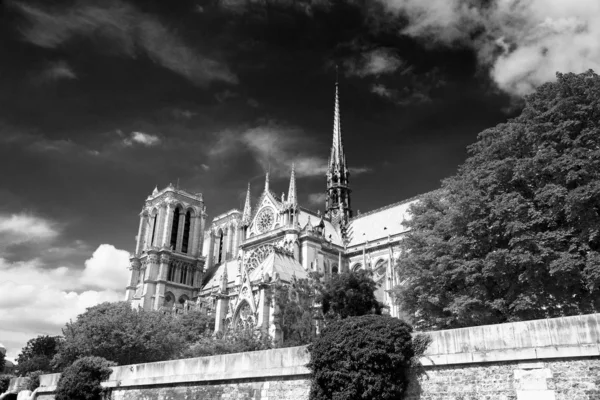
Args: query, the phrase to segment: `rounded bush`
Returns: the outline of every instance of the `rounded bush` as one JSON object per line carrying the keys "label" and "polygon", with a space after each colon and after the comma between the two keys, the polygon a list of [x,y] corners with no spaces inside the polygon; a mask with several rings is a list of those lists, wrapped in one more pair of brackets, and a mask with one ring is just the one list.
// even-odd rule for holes
{"label": "rounded bush", "polygon": [[111,373],[110,367],[117,364],[100,357],[85,357],[75,361],[72,365],[66,368],[62,374],[57,385],[56,394],[56,400],[102,400],[103,389],[100,384],[104,380],[108,379]]}
{"label": "rounded bush", "polygon": [[365,315],[336,321],[327,325],[320,336],[308,347],[312,358],[309,364],[312,374],[312,382],[310,396],[310,400],[401,399],[408,385],[412,359],[415,353],[411,336],[412,327],[404,321],[387,316],[373,315]]}

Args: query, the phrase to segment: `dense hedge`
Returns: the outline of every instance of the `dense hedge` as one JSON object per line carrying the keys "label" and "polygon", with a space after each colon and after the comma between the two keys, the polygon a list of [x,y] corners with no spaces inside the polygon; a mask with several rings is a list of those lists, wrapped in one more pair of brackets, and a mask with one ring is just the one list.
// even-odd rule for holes
{"label": "dense hedge", "polygon": [[0,377],[0,394],[5,393],[8,389],[10,382],[11,379],[16,377],[15,375],[7,374],[1,374]]}
{"label": "dense hedge", "polygon": [[100,383],[108,378],[111,373],[110,367],[117,364],[100,357],[85,357],[77,360],[70,366],[65,369],[61,376],[57,385],[56,394],[56,400],[102,400],[103,390]]}
{"label": "dense hedge", "polygon": [[408,385],[411,365],[415,351],[411,335],[412,327],[404,321],[387,316],[373,315],[366,315],[357,317],[351,317],[328,324],[321,334],[309,347],[311,358],[309,365],[312,373],[312,382],[310,396],[311,400],[341,399],[345,400],[364,399],[401,399]]}

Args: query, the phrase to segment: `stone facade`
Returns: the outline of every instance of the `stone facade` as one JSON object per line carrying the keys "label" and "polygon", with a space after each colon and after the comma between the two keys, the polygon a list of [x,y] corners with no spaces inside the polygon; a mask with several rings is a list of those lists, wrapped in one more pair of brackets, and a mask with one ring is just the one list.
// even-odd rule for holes
{"label": "stone facade", "polygon": [[278,400],[282,399],[291,400],[307,400],[310,387],[310,381],[304,378],[285,377],[277,380],[267,380],[257,381],[253,380],[234,382],[214,382],[204,385],[179,385],[170,387],[154,388],[114,389],[111,394],[111,400],[161,400],[171,399],[175,400],[184,399],[225,400]]}
{"label": "stone facade", "polygon": [[503,362],[490,364],[484,363],[468,365],[431,366],[426,368],[426,375],[410,386],[405,400],[480,400],[484,399],[505,400],[593,400],[600,399],[600,356],[580,359],[551,360],[544,362]]}

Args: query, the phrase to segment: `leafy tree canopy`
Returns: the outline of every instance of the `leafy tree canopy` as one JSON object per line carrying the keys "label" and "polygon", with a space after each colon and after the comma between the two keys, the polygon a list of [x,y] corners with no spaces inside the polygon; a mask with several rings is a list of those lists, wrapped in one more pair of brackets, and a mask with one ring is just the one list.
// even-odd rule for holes
{"label": "leafy tree canopy", "polygon": [[412,327],[400,319],[377,315],[366,315],[333,321],[326,326],[322,332],[309,347],[311,360],[308,366],[311,370],[311,384],[310,400],[343,399],[347,400],[380,399],[401,399],[408,385],[411,376],[410,372],[414,362],[415,348],[411,335]]}
{"label": "leafy tree canopy", "polygon": [[29,340],[17,358],[17,372],[19,376],[25,376],[29,373],[36,371],[41,371],[49,373],[54,371],[51,365],[51,361],[58,351],[59,346],[62,340],[61,336],[53,336],[41,335],[37,337]]}
{"label": "leafy tree canopy", "polygon": [[76,321],[68,323],[63,330],[65,339],[53,362],[59,368],[64,368],[80,357],[89,356],[97,356],[115,362],[119,365],[159,361],[178,358],[187,346],[200,339],[204,332],[212,330],[213,319],[199,312],[190,312],[184,315],[163,314],[157,311],[143,311],[133,310],[128,302],[118,302],[114,303],[103,303],[87,309],[85,313],[78,316]]}
{"label": "leafy tree canopy", "polygon": [[371,314],[381,314],[382,304],[375,298],[375,292],[377,285],[372,278],[372,274],[370,271],[360,270],[356,272],[345,272],[341,274],[335,274],[323,284],[321,299],[323,312],[327,317],[342,318]]}
{"label": "leafy tree canopy", "polygon": [[400,303],[423,328],[447,328],[586,313],[600,310],[600,77],[590,71],[582,74],[557,74],[557,82],[545,84],[525,99],[526,104],[520,116],[480,133],[477,142],[469,147],[469,156],[456,175],[444,181],[440,190],[424,196],[411,210],[413,217],[408,223],[411,230],[402,244],[404,250],[397,271],[409,279],[397,289]]}

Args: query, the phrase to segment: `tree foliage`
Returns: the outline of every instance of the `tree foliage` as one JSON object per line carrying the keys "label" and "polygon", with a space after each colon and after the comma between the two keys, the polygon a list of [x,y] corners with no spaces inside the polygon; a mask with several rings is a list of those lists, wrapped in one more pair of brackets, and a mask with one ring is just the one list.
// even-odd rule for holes
{"label": "tree foliage", "polygon": [[447,328],[586,313],[600,310],[600,77],[590,71],[582,74],[557,74],[557,82],[545,84],[526,99],[526,105],[520,116],[480,133],[477,142],[469,147],[469,157],[456,175],[444,181],[441,190],[424,196],[411,210],[413,217],[408,223],[411,230],[403,242],[404,252],[398,266],[400,276],[411,277],[397,289],[401,305],[425,328]]}
{"label": "tree foliage", "polygon": [[308,279],[296,279],[289,285],[279,285],[275,290],[276,301],[280,310],[280,323],[283,335],[283,340],[280,346],[285,347],[304,345],[311,342],[315,333],[314,327],[315,309],[315,303],[319,301],[323,288],[321,281],[322,275],[315,272],[311,272]]}
{"label": "tree foliage", "polygon": [[223,334],[213,335],[209,332],[204,333],[201,338],[184,350],[182,354],[182,358],[189,358],[211,356],[215,355],[237,353],[253,351],[266,350],[273,347],[269,335],[251,327],[240,327],[242,328],[229,329]]}
{"label": "tree foliage", "polygon": [[6,361],[5,359],[5,355],[1,350],[0,352],[0,372],[1,374],[4,370]]}
{"label": "tree foliage", "polygon": [[83,357],[65,369],[60,378],[56,390],[56,400],[102,400],[104,391],[100,384],[103,381],[108,379],[112,371],[110,367],[116,364],[100,357]]}
{"label": "tree foliage", "polygon": [[64,368],[79,358],[87,356],[97,356],[115,362],[119,365],[159,361],[178,358],[189,345],[199,340],[204,332],[212,330],[213,319],[199,312],[192,312],[182,315],[163,314],[157,311],[143,311],[133,310],[128,302],[119,302],[115,303],[105,303],[89,308],[74,321],[67,324],[63,331],[65,338],[53,362],[57,368]]}
{"label": "tree foliage", "polygon": [[20,376],[25,376],[30,373],[37,371],[42,371],[46,373],[54,372],[51,363],[52,360],[58,351],[59,346],[62,340],[61,336],[53,336],[42,335],[29,340],[17,358],[17,374]]}
{"label": "tree foliage", "polygon": [[342,399],[346,400],[371,399],[400,399],[407,387],[411,374],[411,367],[415,354],[411,335],[412,327],[405,322],[388,316],[366,315],[358,317],[352,317],[331,322],[326,326],[322,332],[309,347],[311,358],[309,365],[312,380],[310,400]]}
{"label": "tree foliage", "polygon": [[8,389],[10,384],[11,379],[16,377],[15,375],[9,374],[0,374],[0,394],[1,394],[5,393]]}
{"label": "tree foliage", "polygon": [[375,298],[375,292],[377,285],[372,278],[372,272],[364,270],[360,270],[356,272],[345,272],[341,274],[335,274],[328,280],[323,285],[321,297],[322,309],[325,316],[336,318],[344,318],[369,314],[381,314],[382,304]]}

